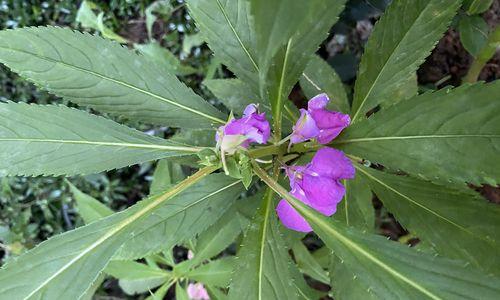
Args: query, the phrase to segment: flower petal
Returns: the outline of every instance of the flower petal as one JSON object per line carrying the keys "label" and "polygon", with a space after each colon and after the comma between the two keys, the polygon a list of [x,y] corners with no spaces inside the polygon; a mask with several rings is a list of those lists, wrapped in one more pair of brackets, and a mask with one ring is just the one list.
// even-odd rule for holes
{"label": "flower petal", "polygon": [[317,127],[316,123],[313,118],[308,111],[304,109],[300,109],[301,115],[296,123],[293,127],[293,132],[290,141],[293,144],[299,143],[312,138],[317,137],[320,132],[319,128]]}
{"label": "flower petal", "polygon": [[317,138],[320,144],[326,144],[332,141],[336,137],[340,134],[340,132],[350,124],[350,118],[348,115],[337,112],[333,112],[321,109],[311,111],[311,114],[316,124],[320,130],[320,132]]}
{"label": "flower petal", "polygon": [[254,104],[248,104],[243,113],[244,116],[247,117],[252,115],[253,114],[257,113],[257,106]]}
{"label": "flower petal", "polygon": [[333,180],[329,178],[318,176],[304,175],[301,187],[304,191],[309,204],[308,205],[324,215],[329,216],[333,215],[336,211],[337,204],[341,201],[345,193],[345,189],[343,185],[336,180]]}
{"label": "flower petal", "polygon": [[321,109],[324,109],[327,105],[330,100],[327,94],[323,93],[314,97],[308,101],[308,109],[309,111]]}
{"label": "flower petal", "polygon": [[313,231],[311,227],[307,222],[286,200],[282,199],[277,205],[276,210],[278,216],[284,226],[290,229],[302,232],[308,232]]}
{"label": "flower petal", "polygon": [[319,149],[311,161],[309,170],[318,174],[322,176],[337,180],[342,179],[350,179],[354,178],[355,169],[351,161],[347,158],[343,152],[329,147],[325,147],[320,149]]}

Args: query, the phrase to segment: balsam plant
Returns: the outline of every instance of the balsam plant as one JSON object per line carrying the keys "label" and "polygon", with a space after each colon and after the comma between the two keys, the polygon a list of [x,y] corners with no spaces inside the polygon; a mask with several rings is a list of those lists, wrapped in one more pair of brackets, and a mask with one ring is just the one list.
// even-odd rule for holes
{"label": "balsam plant", "polygon": [[[478,83],[419,94],[415,72],[450,23],[462,1],[456,0],[394,0],[376,26],[363,54],[351,103],[336,73],[314,53],[343,8],[345,1],[317,0],[187,0],[187,6],[216,57],[238,78],[206,80],[205,84],[235,115],[227,116],[182,84],[177,78],[144,56],[101,37],[52,26],[0,31],[0,61],[38,87],[81,106],[135,121],[180,128],[180,133],[167,140],[151,136],[91,113],[57,105],[32,105],[10,102],[0,104],[0,168],[2,175],[45,176],[69,176],[94,173],[160,159],[150,197],[117,214],[72,187],[87,225],[54,237],[8,263],[0,272],[0,299],[89,299],[106,273],[120,279],[120,286],[131,293],[156,289],[150,299],[161,299],[174,283],[178,298],[283,299],[319,299],[322,295],[307,285],[302,274],[331,285],[335,299],[496,299],[500,293],[499,208],[481,198],[467,185],[497,184],[500,180],[500,82]],[[375,234],[374,213],[371,201],[372,191],[403,226],[422,241],[413,249]],[[318,97],[300,112],[286,98],[298,81],[308,97]],[[300,241],[312,229],[326,246],[312,255]],[[180,263],[173,260],[171,248],[181,244],[192,250],[192,258]],[[214,258],[234,241],[238,246],[236,257]],[[181,163],[199,170],[186,178],[177,172]]]}

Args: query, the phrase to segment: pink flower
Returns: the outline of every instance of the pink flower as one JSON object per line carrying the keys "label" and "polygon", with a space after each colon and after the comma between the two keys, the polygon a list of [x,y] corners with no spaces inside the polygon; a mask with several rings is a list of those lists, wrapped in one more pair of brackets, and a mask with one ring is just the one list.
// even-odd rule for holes
{"label": "pink flower", "polygon": [[[291,189],[290,194],[312,208],[324,215],[329,216],[333,215],[336,211],[337,205],[342,199],[345,193],[345,189],[340,180],[354,178],[355,170],[350,160],[341,151],[326,147],[319,150],[315,155],[310,163],[305,166],[293,166],[286,168],[286,173],[290,181],[290,185]],[[286,200],[282,199],[276,208],[278,216],[284,226],[290,229],[303,232],[309,232],[313,230],[307,222]]]}
{"label": "pink flower", "polygon": [[314,138],[321,144],[327,144],[340,134],[340,132],[350,124],[350,118],[348,115],[337,112],[327,110],[326,107],[330,100],[326,94],[319,94],[308,101],[308,110],[301,109],[301,115],[293,128],[293,132],[290,141],[291,144],[295,144]]}
{"label": "pink flower", "polygon": [[220,127],[219,128],[216,134],[216,139],[218,147],[224,152],[230,154],[234,154],[238,148],[248,148],[251,143],[266,144],[270,136],[270,126],[268,121],[266,120],[265,113],[258,113],[256,104],[250,104],[245,108],[243,117],[239,119],[232,119],[227,124]]}
{"label": "pink flower", "polygon": [[189,283],[187,288],[187,292],[189,299],[194,300],[210,300],[208,293],[204,287],[205,286],[201,283],[197,283],[193,284],[194,283]]}

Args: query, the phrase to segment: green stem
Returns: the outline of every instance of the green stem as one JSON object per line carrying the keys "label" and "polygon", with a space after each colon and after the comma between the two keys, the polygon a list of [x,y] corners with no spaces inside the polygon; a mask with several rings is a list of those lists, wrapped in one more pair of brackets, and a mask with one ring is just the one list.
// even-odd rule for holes
{"label": "green stem", "polygon": [[474,59],[472,64],[466,76],[463,78],[463,82],[472,83],[477,81],[481,71],[488,61],[492,58],[500,44],[500,26],[499,26],[489,34],[488,39],[486,45],[479,53]]}

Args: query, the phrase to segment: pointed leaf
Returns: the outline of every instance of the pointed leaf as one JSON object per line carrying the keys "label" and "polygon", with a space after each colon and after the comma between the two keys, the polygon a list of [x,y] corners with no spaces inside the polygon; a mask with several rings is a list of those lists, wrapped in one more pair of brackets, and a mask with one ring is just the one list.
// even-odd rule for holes
{"label": "pointed leaf", "polygon": [[470,262],[474,266],[499,276],[500,272],[500,262],[494,253],[500,252],[500,218],[500,206],[489,203],[470,192],[459,192],[420,180],[408,177],[392,175],[356,165],[359,174],[369,180],[370,185],[384,205],[404,227],[424,241],[429,243],[441,254],[448,257]]}
{"label": "pointed leaf", "polygon": [[452,90],[442,90],[432,93],[427,93],[399,103],[377,113],[369,119],[349,127],[335,143],[347,153],[379,163],[393,170],[397,169],[435,181],[446,183],[454,182],[462,185],[466,182],[475,184],[500,182],[500,160],[496,159],[500,145],[500,103],[497,96],[500,92],[500,80],[489,84],[479,84],[463,86]]}
{"label": "pointed leaf", "polygon": [[156,194],[166,190],[172,185],[184,179],[185,179],[186,175],[184,174],[180,165],[168,159],[163,159],[158,162],[153,175],[153,179],[151,183],[150,190],[150,195]]}
{"label": "pointed leaf", "polygon": [[191,128],[211,128],[215,125],[224,123],[225,116],[189,89],[173,75],[166,72],[147,59],[113,42],[97,36],[57,27],[33,27],[13,30],[0,31],[0,62],[41,88],[80,105],[88,106],[100,111],[124,116],[128,118],[155,124]]}
{"label": "pointed leaf", "polygon": [[86,224],[91,223],[95,221],[111,215],[115,212],[96,199],[86,194],[81,191],[68,181],[66,182],[69,186],[77,205],[78,212]]}
{"label": "pointed leaf", "polygon": [[[7,299],[27,299],[44,297],[48,299],[76,299],[86,291],[117,250],[132,237],[158,226],[165,226],[169,235],[168,243],[160,244],[167,248],[198,233],[198,224],[202,228],[208,226],[214,218],[209,208],[225,205],[226,199],[217,196],[221,190],[229,194],[234,193],[230,188],[235,182],[219,175],[204,177],[215,169],[207,167],[165,193],[144,200],[126,210],[77,229],[54,237],[9,263],[0,270],[0,294]],[[156,240],[150,240],[149,243],[156,243]]]}
{"label": "pointed leaf", "polygon": [[107,119],[74,109],[55,105],[30,105],[23,103],[10,103],[0,103],[0,173],[4,175],[23,175],[27,176],[48,175],[70,175],[96,173],[170,156],[192,154],[196,153],[199,149],[171,142],[158,138],[150,136]]}
{"label": "pointed leaf", "polygon": [[364,118],[366,113],[380,104],[389,105],[397,101],[411,97],[417,93],[415,73],[419,65],[423,62],[448,26],[460,4],[461,0],[405,0],[392,2],[385,13],[375,27],[366,46],[359,69],[358,78],[355,85],[355,91],[352,109],[353,115],[353,123]]}
{"label": "pointed leaf", "polygon": [[119,285],[125,293],[131,295],[148,292],[150,290],[164,283],[171,278],[170,274],[166,271],[143,264],[132,261],[111,261],[108,265],[105,270],[106,273],[118,279],[119,279]]}
{"label": "pointed leaf", "polygon": [[231,278],[231,273],[234,271],[235,261],[234,257],[226,257],[216,260],[212,261],[206,264],[200,266],[183,274],[183,276],[195,281],[219,287],[224,287],[224,288],[228,286]]}

